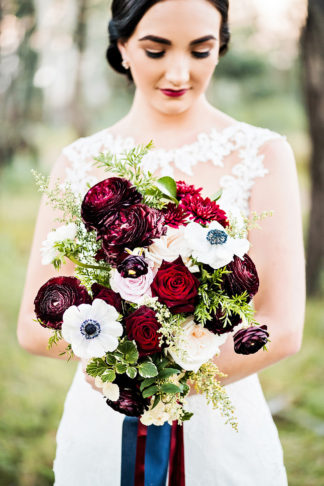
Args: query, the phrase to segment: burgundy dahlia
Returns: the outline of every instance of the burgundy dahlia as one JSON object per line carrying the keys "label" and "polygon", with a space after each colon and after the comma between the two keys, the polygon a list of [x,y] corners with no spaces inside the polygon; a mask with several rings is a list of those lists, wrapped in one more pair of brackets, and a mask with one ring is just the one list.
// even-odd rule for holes
{"label": "burgundy dahlia", "polygon": [[197,188],[196,189],[194,185],[189,185],[184,182],[179,180],[180,181],[176,181],[177,191],[177,199],[181,199],[187,195],[198,195],[202,192],[202,188]]}
{"label": "burgundy dahlia", "polygon": [[213,315],[211,320],[209,320],[205,323],[205,327],[212,332],[219,335],[224,333],[231,332],[242,320],[239,314],[233,313],[227,316],[227,321],[225,318],[225,313],[219,305],[217,309]]}
{"label": "burgundy dahlia", "polygon": [[182,225],[186,225],[187,223],[187,216],[183,208],[172,203],[169,203],[165,209],[163,209],[163,213],[165,218],[165,224],[172,227],[177,228]]}
{"label": "burgundy dahlia", "polygon": [[158,297],[159,301],[166,305],[172,313],[193,312],[195,308],[195,301],[198,294],[198,289],[200,282],[188,269],[183,262],[180,255],[177,259],[172,262],[163,261],[151,285],[152,295]]}
{"label": "burgundy dahlia", "polygon": [[234,336],[234,351],[239,354],[247,355],[256,353],[260,349],[268,342],[269,333],[268,333],[266,324],[261,326],[252,326],[248,328],[239,330]]}
{"label": "burgundy dahlia", "polygon": [[93,293],[93,299],[97,298],[103,300],[108,304],[114,307],[120,313],[122,313],[122,303],[120,295],[112,290],[104,286],[97,283],[94,283],[91,288],[91,289]]}
{"label": "burgundy dahlia", "polygon": [[126,375],[117,375],[115,382],[119,387],[120,391],[120,395],[117,401],[106,400],[107,405],[108,405],[114,410],[125,415],[129,416],[138,417],[142,415],[144,411],[148,409],[150,401],[149,398],[143,398],[141,392],[136,386],[134,380],[128,379]]}
{"label": "burgundy dahlia", "polygon": [[103,247],[104,251],[108,253],[111,247],[126,247],[130,249],[137,247],[147,246],[151,244],[153,238],[158,238],[166,232],[166,228],[164,225],[164,216],[162,212],[156,209],[151,208],[145,205],[139,204],[127,208],[123,208],[106,219],[105,224],[105,228],[102,233]]}
{"label": "burgundy dahlia", "polygon": [[224,227],[228,226],[229,224],[226,214],[215,201],[212,201],[208,198],[204,198],[199,195],[192,196],[188,195],[181,200],[180,205],[189,215],[189,218],[197,222],[205,225],[212,221],[217,221]]}
{"label": "burgundy dahlia", "polygon": [[109,214],[123,207],[127,207],[141,202],[142,196],[137,190],[128,180],[118,177],[112,177],[104,180],[91,187],[85,196],[81,208],[81,215],[87,229],[88,230],[94,229],[98,231],[101,231],[105,220]]}
{"label": "burgundy dahlia", "polygon": [[159,340],[160,335],[159,330],[161,326],[156,317],[155,311],[146,306],[142,306],[125,318],[126,332],[129,339],[135,341],[137,345],[140,357],[152,354],[161,351]]}
{"label": "burgundy dahlia", "polygon": [[234,259],[225,267],[232,272],[223,275],[222,289],[223,288],[228,296],[240,295],[246,290],[249,296],[248,303],[257,292],[259,287],[259,280],[256,268],[251,258],[246,253],[243,260],[235,255]]}
{"label": "burgundy dahlia", "polygon": [[148,273],[148,265],[143,256],[137,255],[128,255],[122,262],[117,265],[117,270],[123,278],[137,278]]}
{"label": "burgundy dahlia", "polygon": [[63,314],[70,306],[75,305],[77,306],[84,303],[91,303],[92,300],[85,287],[81,285],[80,281],[74,277],[55,277],[50,279],[40,288],[34,301],[35,309],[35,313],[40,322],[43,327],[60,330],[63,320]]}

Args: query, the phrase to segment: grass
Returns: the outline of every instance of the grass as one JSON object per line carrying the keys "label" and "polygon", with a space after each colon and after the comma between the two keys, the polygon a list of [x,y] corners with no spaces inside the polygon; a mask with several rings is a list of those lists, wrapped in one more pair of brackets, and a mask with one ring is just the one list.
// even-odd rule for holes
{"label": "grass", "polygon": [[[15,168],[16,176],[11,169],[3,172],[0,190],[0,254],[4,256],[1,263],[0,286],[0,327],[3,337],[0,341],[0,362],[2,381],[0,393],[0,486],[45,486],[53,484],[52,464],[55,453],[55,435],[63,409],[64,399],[74,374],[76,364],[29,355],[18,346],[16,339],[16,322],[34,224],[40,197],[35,191],[28,167],[21,163]],[[324,407],[324,378],[322,360],[322,346],[324,335],[324,310],[320,300],[308,300],[304,341],[301,352],[263,371],[260,375],[266,397],[273,403],[281,403],[275,418],[284,450],[290,486],[322,486],[324,476],[324,443],[323,439]]]}

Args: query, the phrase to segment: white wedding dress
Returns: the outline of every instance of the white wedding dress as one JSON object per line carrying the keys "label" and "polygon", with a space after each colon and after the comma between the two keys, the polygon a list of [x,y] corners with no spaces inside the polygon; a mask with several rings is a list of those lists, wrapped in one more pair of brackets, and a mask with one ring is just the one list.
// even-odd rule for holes
{"label": "white wedding dress", "polygon": [[[206,404],[205,398],[199,394],[188,397],[188,405],[195,415],[184,426],[186,486],[287,486],[286,472],[283,462],[283,454],[277,431],[260,385],[257,373],[225,387],[234,406],[240,430],[236,433],[230,425],[226,425],[219,413]],[[54,464],[55,486],[119,486],[121,463],[121,432],[124,416],[114,411],[106,405],[105,398],[86,382],[79,362],[74,379],[66,398],[63,415],[57,433],[57,450]],[[240,121],[220,131],[213,129],[208,133],[200,133],[194,143],[170,150],[155,149],[144,156],[143,165],[153,172],[159,170],[162,175],[171,175],[180,171],[184,180],[190,179],[201,164],[210,164],[211,170],[224,170],[224,161],[234,154],[237,162],[231,166],[230,172],[219,178],[223,192],[220,202],[221,207],[226,210],[234,207],[248,215],[250,192],[257,178],[266,176],[268,171],[263,164],[263,156],[259,150],[269,140],[285,137],[267,129],[256,127]],[[93,185],[96,181],[91,174],[92,157],[106,150],[118,153],[133,146],[133,139],[113,136],[106,129],[94,135],[79,139],[62,151],[70,163],[66,169],[68,179],[75,191],[86,192],[89,183]]]}

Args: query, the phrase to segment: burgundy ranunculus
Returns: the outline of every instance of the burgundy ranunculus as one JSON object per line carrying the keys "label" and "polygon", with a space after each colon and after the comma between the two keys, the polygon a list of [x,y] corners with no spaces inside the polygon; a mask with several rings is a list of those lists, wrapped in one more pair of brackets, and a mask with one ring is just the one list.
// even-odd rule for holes
{"label": "burgundy ranunculus", "polygon": [[137,255],[129,255],[119,264],[117,266],[117,270],[123,278],[137,278],[148,273],[148,265],[143,256]]}
{"label": "burgundy ranunculus", "polygon": [[181,199],[187,195],[198,195],[202,192],[202,188],[197,188],[196,189],[194,185],[188,185],[186,182],[178,180],[180,181],[176,181],[177,191],[177,199]]}
{"label": "burgundy ranunculus", "polygon": [[223,281],[222,286],[228,296],[240,295],[246,290],[249,296],[248,303],[257,292],[259,287],[259,280],[256,268],[251,258],[246,253],[243,260],[235,255],[234,259],[225,267],[232,272],[223,275]]}
{"label": "burgundy ranunculus", "polygon": [[104,247],[104,246],[102,242],[102,247],[98,250],[94,258],[98,261],[104,261],[113,267],[116,268],[123,260],[125,258],[130,254],[126,253],[124,247],[114,246],[110,246]]}
{"label": "burgundy ranunculus", "polygon": [[91,289],[93,293],[93,299],[97,299],[96,298],[104,300],[106,303],[114,307],[120,313],[122,313],[122,311],[121,296],[117,293],[110,289],[104,286],[97,283],[94,283],[91,288]]}
{"label": "burgundy ranunculus", "polygon": [[261,326],[252,326],[248,328],[239,330],[234,336],[234,351],[238,354],[242,354],[247,355],[256,353],[260,349],[268,342],[269,333],[268,333],[266,324]]}
{"label": "burgundy ranunculus", "polygon": [[143,398],[141,393],[136,385],[135,380],[130,379],[125,375],[117,375],[115,382],[119,387],[120,391],[120,395],[117,401],[106,400],[107,405],[108,405],[114,410],[125,415],[129,416],[138,417],[142,415],[144,411],[148,409],[150,402],[150,398]]}
{"label": "burgundy ranunculus", "polygon": [[168,306],[169,310],[173,313],[193,312],[195,308],[195,302],[198,292],[197,290],[200,284],[199,280],[187,269],[182,260],[181,256],[172,262],[166,262],[164,259],[151,285],[152,295],[158,297],[159,301]]}
{"label": "burgundy ranunculus", "polygon": [[187,223],[187,215],[183,209],[179,206],[177,206],[173,203],[169,203],[166,208],[163,209],[163,213],[165,218],[165,224],[171,227],[177,228],[182,225],[186,225]]}
{"label": "burgundy ranunculus", "polygon": [[206,328],[215,334],[219,334],[218,335],[232,331],[242,320],[239,314],[234,314],[228,315],[227,321],[224,327],[225,321],[224,317],[226,313],[223,311],[221,306],[218,306],[216,313],[214,313],[211,320],[206,321],[205,326]]}
{"label": "burgundy ranunculus", "polygon": [[159,330],[161,326],[159,322],[157,321],[155,311],[146,306],[142,306],[125,318],[126,332],[129,339],[135,341],[137,345],[140,357],[152,354],[161,350],[159,343],[159,336],[160,338]]}
{"label": "burgundy ranunculus", "polygon": [[70,306],[75,305],[77,306],[84,303],[91,303],[92,300],[85,287],[81,285],[80,281],[74,277],[55,277],[50,279],[40,288],[34,301],[35,307],[35,313],[38,319],[40,320],[43,327],[60,330],[63,320],[63,314]]}
{"label": "burgundy ranunculus", "polygon": [[105,219],[112,211],[114,212],[123,207],[127,207],[141,202],[142,196],[137,190],[128,180],[118,177],[110,177],[92,186],[85,196],[81,208],[81,215],[87,229],[89,230],[94,229],[100,231]]}
{"label": "burgundy ranunculus", "polygon": [[105,224],[105,228],[102,233],[103,245],[103,249],[109,254],[109,247],[126,247],[130,249],[137,247],[147,246],[151,244],[153,238],[158,238],[166,232],[166,228],[164,225],[164,217],[161,211],[154,209],[142,204],[138,204],[127,208],[123,208],[106,219]]}
{"label": "burgundy ranunculus", "polygon": [[217,221],[224,227],[228,226],[229,222],[226,214],[215,201],[211,201],[208,197],[204,198],[199,195],[187,195],[181,200],[180,205],[189,215],[189,218],[198,223],[207,224],[212,221]]}

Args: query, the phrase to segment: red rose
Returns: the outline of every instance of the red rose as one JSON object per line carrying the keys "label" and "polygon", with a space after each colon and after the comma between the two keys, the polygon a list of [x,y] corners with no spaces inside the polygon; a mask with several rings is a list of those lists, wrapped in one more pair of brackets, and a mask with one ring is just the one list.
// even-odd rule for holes
{"label": "red rose", "polygon": [[259,286],[259,280],[256,268],[251,258],[246,253],[243,260],[235,255],[233,260],[225,267],[232,272],[223,275],[223,282],[222,286],[228,296],[241,295],[246,290],[249,296],[248,301],[257,293]]}
{"label": "red rose", "polygon": [[105,220],[105,228],[102,232],[103,244],[104,251],[108,253],[111,247],[126,247],[131,249],[142,246],[147,246],[152,243],[152,239],[159,237],[167,231],[164,225],[164,217],[162,212],[156,209],[151,208],[145,205],[139,204],[128,208],[124,208],[113,214]]}
{"label": "red rose", "polygon": [[35,313],[37,317],[41,322],[41,326],[54,329],[60,329],[63,321],[63,314],[70,306],[75,305],[77,306],[83,303],[91,303],[91,298],[86,289],[76,277],[54,277],[49,280],[40,288],[34,301],[35,307]]}
{"label": "red rose", "polygon": [[122,313],[122,309],[121,298],[119,294],[108,288],[104,286],[97,283],[94,283],[91,288],[91,289],[93,293],[93,299],[97,299],[96,298],[104,300],[106,303],[114,307],[120,313]]}
{"label": "red rose", "polygon": [[187,269],[182,260],[181,255],[177,259],[172,262],[163,261],[151,285],[151,288],[153,296],[158,296],[159,301],[168,306],[168,307],[172,313],[193,312],[195,308],[195,302],[198,292],[197,290],[200,284],[199,280]]}
{"label": "red rose", "polygon": [[118,177],[112,177],[104,180],[91,187],[85,196],[81,208],[81,215],[86,227],[88,230],[92,229],[101,230],[103,224],[105,219],[112,211],[116,211],[117,209],[139,203],[142,199],[142,195],[137,190],[128,180]]}
{"label": "red rose", "polygon": [[159,330],[161,326],[156,318],[155,311],[146,306],[142,306],[125,318],[126,330],[127,335],[130,340],[135,340],[136,344],[137,344],[140,357],[152,354],[161,350],[159,343]]}
{"label": "red rose", "polygon": [[180,205],[189,215],[189,218],[198,223],[207,224],[212,221],[217,221],[224,227],[228,226],[229,224],[226,214],[215,201],[211,201],[208,197],[204,198],[199,195],[187,195],[181,200]]}

